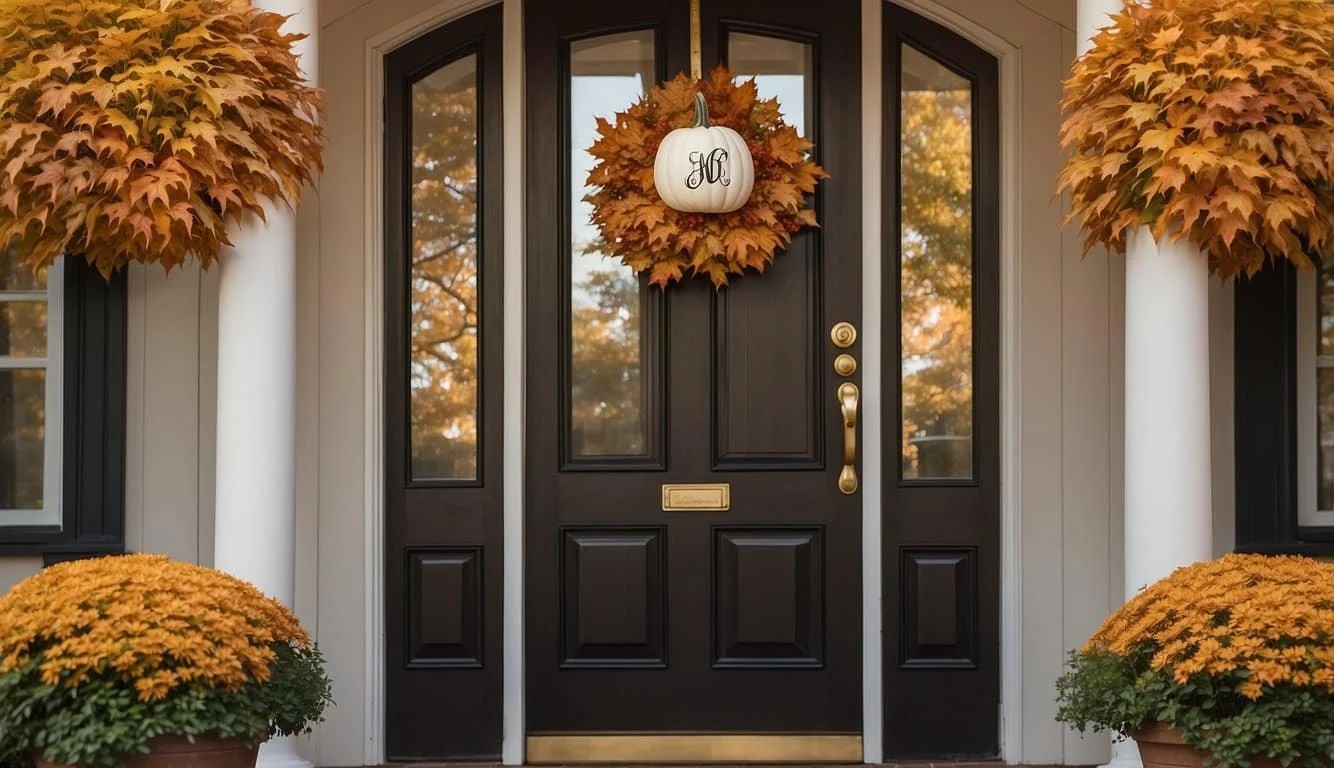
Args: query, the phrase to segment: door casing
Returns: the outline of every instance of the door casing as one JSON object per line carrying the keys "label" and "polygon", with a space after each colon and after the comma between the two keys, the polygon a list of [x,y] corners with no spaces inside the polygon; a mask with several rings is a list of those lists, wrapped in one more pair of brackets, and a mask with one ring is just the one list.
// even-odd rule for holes
{"label": "door casing", "polygon": [[[1002,581],[1002,756],[1010,764],[1023,759],[1022,653],[1021,478],[1019,330],[1021,233],[1024,208],[1021,179],[1023,70],[1020,49],[1002,34],[933,0],[892,0],[959,33],[999,58],[1001,87],[1001,289]],[[366,129],[363,144],[366,199],[362,229],[363,312],[362,399],[365,438],[362,456],[362,618],[364,714],[360,742],[363,765],[383,764],[385,716],[384,650],[383,449],[383,227],[381,196],[383,133]],[[522,312],[510,311],[505,318],[505,517],[504,650],[505,681],[503,762],[507,765],[522,765],[524,744],[523,569],[523,351],[525,343]],[[881,594],[879,430],[881,359],[872,345],[861,360],[866,426],[863,516],[863,641],[864,761],[880,763],[881,716],[880,601]],[[864,158],[867,170],[863,177],[863,329],[880,327],[880,199],[879,160],[881,69],[879,46],[883,0],[861,0],[863,45],[862,84]],[[499,0],[504,7],[505,219],[507,232],[521,231],[523,218],[522,0]],[[389,50],[496,0],[441,0],[422,12],[389,14],[384,30],[368,37],[363,48],[364,108],[374,125],[383,96],[383,59]],[[510,237],[505,244],[505,302],[508,307],[522,306],[525,279],[521,238]]]}

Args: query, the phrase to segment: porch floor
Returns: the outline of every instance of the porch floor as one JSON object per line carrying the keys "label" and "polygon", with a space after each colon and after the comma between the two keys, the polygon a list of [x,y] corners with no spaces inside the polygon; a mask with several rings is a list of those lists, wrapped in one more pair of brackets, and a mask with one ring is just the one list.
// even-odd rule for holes
{"label": "porch floor", "polygon": [[[1000,761],[978,761],[962,762],[940,761],[906,761],[875,764],[830,764],[826,763],[806,765],[793,763],[773,764],[694,764],[672,763],[669,768],[1088,768],[1092,767],[1022,765],[1010,766]],[[500,763],[412,763],[408,764],[390,764],[378,768],[502,768]],[[626,763],[602,763],[598,764],[547,764],[549,768],[612,768],[631,765]]]}

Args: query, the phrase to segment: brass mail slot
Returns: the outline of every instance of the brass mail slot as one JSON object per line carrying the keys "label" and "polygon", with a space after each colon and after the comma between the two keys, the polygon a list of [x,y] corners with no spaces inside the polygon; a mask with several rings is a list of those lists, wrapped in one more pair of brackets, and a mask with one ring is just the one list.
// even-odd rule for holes
{"label": "brass mail slot", "polygon": [[697,484],[662,484],[662,511],[724,511],[730,509],[730,485],[726,483],[701,483]]}

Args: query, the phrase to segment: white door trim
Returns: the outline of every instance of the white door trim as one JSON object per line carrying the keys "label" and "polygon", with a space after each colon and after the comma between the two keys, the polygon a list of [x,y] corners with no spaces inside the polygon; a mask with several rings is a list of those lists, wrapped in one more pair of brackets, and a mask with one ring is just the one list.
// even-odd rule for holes
{"label": "white door trim", "polygon": [[[382,765],[385,761],[385,681],[384,546],[384,399],[383,152],[384,58],[388,53],[427,32],[497,1],[493,0],[443,0],[432,8],[368,39],[364,48],[365,95],[364,112],[366,212],[364,254],[365,403],[364,504],[365,615],[363,765]],[[522,762],[523,705],[522,612],[522,381],[523,335],[522,308],[523,246],[521,235],[511,234],[504,241],[505,352],[504,357],[504,536],[505,540],[504,617],[504,759],[508,765]],[[503,3],[504,223],[506,233],[522,233],[523,210],[522,141],[522,37],[520,0],[499,0]]]}
{"label": "white door trim", "polygon": [[883,0],[862,0],[862,237],[862,339],[863,432],[862,542],[863,686],[863,758],[866,763],[879,764],[883,753],[883,660],[882,543],[881,510],[883,491],[882,350],[882,276],[881,249],[882,132]]}
{"label": "white door trim", "polygon": [[[889,0],[898,5],[946,27],[997,57],[999,66],[1001,169],[1000,392],[1001,512],[1001,704],[999,717],[1002,758],[1012,764],[1022,760],[1022,618],[1020,380],[1020,290],[1022,83],[1022,51],[992,31],[935,0]],[[883,162],[880,153],[882,130],[882,0],[863,0],[863,43],[864,291],[864,328],[878,339],[881,326],[881,245],[880,216]],[[879,762],[883,754],[882,610],[881,459],[884,435],[873,433],[866,449],[866,495],[864,499],[864,595],[865,749],[867,762]],[[876,343],[864,347],[867,422],[879,431],[882,376],[885,368]]]}

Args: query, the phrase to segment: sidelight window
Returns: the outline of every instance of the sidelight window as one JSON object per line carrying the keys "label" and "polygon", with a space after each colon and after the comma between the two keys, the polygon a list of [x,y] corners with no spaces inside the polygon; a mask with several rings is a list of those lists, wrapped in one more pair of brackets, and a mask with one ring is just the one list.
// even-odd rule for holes
{"label": "sidelight window", "polygon": [[480,354],[479,316],[478,137],[477,55],[471,53],[439,68],[411,85],[410,336],[411,478],[416,481],[472,481],[478,477],[479,368]]}
{"label": "sidelight window", "polygon": [[901,477],[906,480],[971,480],[974,476],[974,221],[974,144],[973,83],[927,54],[906,43],[901,48],[900,125],[898,168],[901,390]]}

